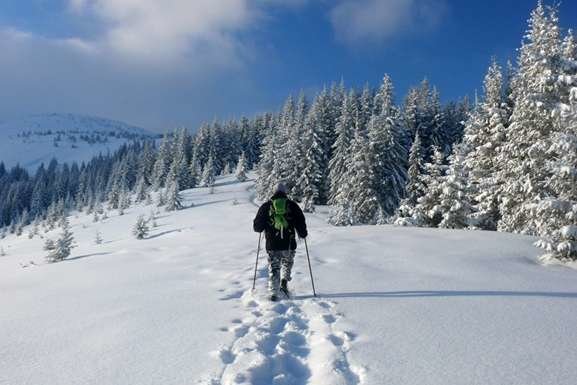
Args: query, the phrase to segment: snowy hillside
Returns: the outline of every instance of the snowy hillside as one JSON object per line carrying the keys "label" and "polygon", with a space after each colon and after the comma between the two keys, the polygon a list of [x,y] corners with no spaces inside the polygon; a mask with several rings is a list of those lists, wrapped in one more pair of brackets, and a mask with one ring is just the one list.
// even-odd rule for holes
{"label": "snowy hillside", "polygon": [[8,167],[18,164],[33,171],[43,162],[48,163],[53,157],[62,162],[83,161],[90,160],[93,156],[115,150],[125,142],[157,136],[139,127],[132,126],[122,122],[102,118],[71,114],[53,114],[34,115],[11,121],[0,122],[0,161]]}
{"label": "snowy hillside", "polygon": [[[213,195],[205,187],[183,192],[186,204],[194,203],[194,207],[171,213],[160,212],[156,226],[145,240],[135,240],[131,230],[139,213],[148,216],[155,206],[133,207],[120,216],[114,211],[102,222],[93,223],[92,216],[81,214],[70,219],[78,246],[68,260],[53,264],[44,263],[43,238],[28,239],[28,227],[19,238],[9,234],[0,244],[6,255],[0,258],[0,385],[59,384],[137,385],[228,384],[281,385],[399,384],[440,385],[463,384],[574,385],[577,374],[575,321],[577,317],[577,271],[561,266],[545,267],[534,262],[539,252],[532,244],[535,238],[502,233],[377,226],[333,227],[326,224],[324,213],[307,215],[312,264],[319,298],[312,298],[303,244],[299,244],[295,266],[294,299],[276,303],[266,301],[266,259],[261,252],[256,293],[250,293],[258,236],[251,229],[256,207],[252,201],[254,182],[236,183],[229,178],[219,178]],[[104,242],[98,246],[93,241],[98,230]],[[42,237],[57,237],[56,229]]]}

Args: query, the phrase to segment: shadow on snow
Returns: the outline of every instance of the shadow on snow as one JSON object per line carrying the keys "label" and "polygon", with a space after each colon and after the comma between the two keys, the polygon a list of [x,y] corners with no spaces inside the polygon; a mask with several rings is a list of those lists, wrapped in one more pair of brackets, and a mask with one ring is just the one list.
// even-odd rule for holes
{"label": "shadow on snow", "polygon": [[[425,290],[421,291],[402,291],[380,292],[354,292],[332,293],[326,293],[318,294],[318,297],[327,298],[412,298],[435,297],[526,297],[558,298],[573,299],[577,299],[577,292],[550,292],[528,291],[468,291],[430,290]],[[313,298],[312,294],[311,295],[297,296],[294,299],[304,299]]]}

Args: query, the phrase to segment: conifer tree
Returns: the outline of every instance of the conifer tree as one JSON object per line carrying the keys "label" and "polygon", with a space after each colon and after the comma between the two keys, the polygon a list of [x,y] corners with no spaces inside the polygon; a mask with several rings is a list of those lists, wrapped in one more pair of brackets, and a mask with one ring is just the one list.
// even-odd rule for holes
{"label": "conifer tree", "polygon": [[204,167],[202,174],[201,185],[204,187],[209,187],[214,186],[216,172],[214,163],[213,158],[214,157],[210,156]]}
{"label": "conifer tree", "polygon": [[484,87],[485,96],[483,102],[479,104],[470,116],[465,128],[463,151],[467,152],[463,163],[469,172],[469,178],[467,194],[473,205],[469,220],[471,227],[489,230],[495,230],[500,217],[498,206],[501,186],[503,182],[498,179],[500,164],[497,160],[505,142],[506,128],[506,123],[509,117],[505,101],[503,97],[503,84],[501,67],[493,60],[485,77]]}
{"label": "conifer tree", "polygon": [[469,216],[471,209],[471,205],[468,198],[467,191],[468,175],[464,164],[465,152],[463,145],[455,146],[454,151],[450,158],[449,167],[446,175],[443,179],[442,185],[440,187],[439,206],[438,210],[443,218],[438,226],[442,228],[459,229],[466,228],[469,224]]}
{"label": "conifer tree", "polygon": [[62,232],[59,239],[55,242],[54,247],[49,253],[46,260],[50,263],[58,262],[63,260],[69,256],[72,248],[74,248],[74,238],[70,228],[68,220],[65,220],[62,225]]}
{"label": "conifer tree", "polygon": [[193,188],[197,186],[201,177],[201,171],[196,152],[194,152],[189,167],[189,180],[191,188]]}
{"label": "conifer tree", "polygon": [[136,239],[142,240],[143,239],[147,237],[149,232],[148,221],[143,217],[145,216],[140,215],[137,219],[133,229],[133,233]]}
{"label": "conifer tree", "polygon": [[223,168],[222,176],[226,176],[231,174],[231,170],[230,163],[227,162],[225,165],[224,170]]}
{"label": "conifer tree", "polygon": [[440,199],[442,192],[442,183],[446,168],[444,164],[444,153],[434,145],[432,151],[433,157],[430,163],[425,164],[425,174],[423,180],[426,188],[426,192],[424,196],[420,197],[414,211],[412,220],[415,225],[426,227],[437,227],[443,218],[440,205]]}
{"label": "conifer tree", "polygon": [[135,189],[135,202],[138,203],[142,202],[146,200],[148,195],[147,187],[145,178],[146,177],[142,176],[138,179]]}
{"label": "conifer tree", "polygon": [[239,158],[236,168],[235,174],[236,178],[239,182],[244,182],[247,180],[246,169],[246,159],[244,151]]}
{"label": "conifer tree", "polygon": [[271,120],[264,139],[261,151],[261,155],[257,170],[258,176],[256,187],[257,197],[260,199],[265,199],[268,195],[275,184],[278,182],[277,177],[274,173],[275,159],[277,155],[278,141],[279,136],[277,133],[276,122],[275,120]]}
{"label": "conifer tree", "polygon": [[95,234],[95,239],[94,241],[96,245],[99,245],[103,243],[102,235],[100,231],[97,231]]}
{"label": "conifer tree", "polygon": [[154,229],[155,228],[157,227],[156,216],[154,212],[155,211],[151,211],[149,215],[148,221]]}
{"label": "conifer tree", "polygon": [[43,246],[43,250],[51,252],[52,251],[55,249],[55,242],[51,239],[47,238]]}
{"label": "conifer tree", "polygon": [[557,130],[554,111],[559,101],[559,90],[557,80],[562,73],[561,58],[561,45],[556,7],[546,8],[540,0],[536,9],[532,12],[525,40],[520,50],[519,68],[513,83],[512,96],[514,104],[507,136],[507,142],[501,156],[496,160],[503,165],[499,178],[508,182],[503,186],[500,208],[501,217],[498,224],[499,230],[532,234],[538,234],[538,223],[540,219],[532,208],[544,197],[551,195],[547,185],[549,177],[546,166],[547,158],[546,150],[550,147],[550,140]]}
{"label": "conifer tree", "polygon": [[424,181],[424,168],[421,153],[422,146],[419,134],[417,132],[410,148],[409,158],[408,177],[403,200],[401,202],[395,220],[395,224],[405,226],[414,224],[413,223],[412,219],[415,213],[414,210],[420,198],[426,194],[426,187]]}
{"label": "conifer tree", "polygon": [[[277,131],[272,171],[274,181],[271,180],[271,187],[282,180],[286,183],[289,190],[294,193],[293,189],[295,182],[297,156],[300,152],[299,139],[300,129],[299,120],[296,115],[296,107],[293,99],[290,95],[282,110]],[[303,95],[299,102],[299,107],[301,113],[304,109],[303,104],[305,103]]]}
{"label": "conifer tree", "polygon": [[553,258],[564,260],[577,260],[577,57],[571,57],[571,50],[564,50],[564,75],[559,76],[558,83],[560,90],[560,101],[554,111],[557,130],[550,138],[550,145],[546,150],[547,159],[546,166],[548,177],[546,184],[548,195],[530,207],[532,217],[537,218],[535,222],[537,230],[542,239],[537,244],[548,252],[543,257],[544,261]]}
{"label": "conifer tree", "polygon": [[344,179],[346,174],[347,166],[347,161],[349,154],[355,125],[356,107],[356,96],[353,90],[348,95],[344,97],[341,111],[341,115],[336,128],[337,138],[333,146],[333,155],[329,163],[329,178],[330,182],[329,203],[335,204],[339,188],[345,183],[347,183]]}
{"label": "conifer tree", "polygon": [[351,153],[347,163],[348,167],[347,178],[350,182],[345,186],[349,188],[344,191],[343,197],[349,201],[353,224],[375,224],[379,211],[379,200],[378,193],[374,187],[374,170],[369,150],[368,140],[359,127],[352,145]]}
{"label": "conifer tree", "polygon": [[185,129],[180,129],[175,132],[172,147],[172,158],[171,160],[167,178],[177,180],[182,189],[192,188],[194,186],[191,182],[189,169],[188,148],[189,137]]}
{"label": "conifer tree", "polygon": [[152,176],[152,186],[155,191],[164,186],[166,176],[168,174],[171,156],[171,143],[169,137],[164,134],[157,156],[156,160],[153,167]]}
{"label": "conifer tree", "polygon": [[389,76],[385,75],[383,82],[379,91],[377,100],[381,103],[378,108],[379,114],[371,118],[368,130],[369,147],[368,151],[372,169],[372,185],[378,196],[379,207],[383,215],[388,216],[393,215],[398,206],[403,195],[406,181],[407,153],[403,139],[403,131],[400,114],[394,105],[393,96],[393,85]]}
{"label": "conifer tree", "polygon": [[321,192],[326,192],[325,181],[323,178],[327,171],[322,168],[327,166],[326,155],[324,151],[323,134],[320,130],[322,126],[321,120],[324,106],[316,99],[305,121],[305,127],[301,143],[303,151],[302,164],[299,168],[301,169],[301,174],[297,181],[298,190],[302,192],[305,212],[312,212],[314,203],[322,203]]}
{"label": "conifer tree", "polygon": [[166,211],[172,211],[179,210],[183,208],[182,201],[179,190],[179,185],[177,180],[172,180],[168,182],[166,197],[166,208],[165,206]]}

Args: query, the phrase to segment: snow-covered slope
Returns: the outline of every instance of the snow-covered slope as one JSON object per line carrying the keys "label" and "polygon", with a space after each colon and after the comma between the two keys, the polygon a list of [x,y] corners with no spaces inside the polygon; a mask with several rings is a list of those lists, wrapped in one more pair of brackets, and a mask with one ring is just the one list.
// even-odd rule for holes
{"label": "snow-covered slope", "polygon": [[[265,256],[261,253],[256,293],[250,293],[258,236],[250,230],[256,209],[251,200],[252,182],[234,184],[230,178],[220,178],[213,196],[205,189],[193,189],[182,194],[196,206],[174,213],[161,213],[158,225],[146,240],[138,241],[130,234],[137,215],[149,213],[154,207],[131,208],[123,217],[113,213],[105,222],[93,223],[91,217],[82,214],[71,220],[78,245],[69,259],[58,264],[43,264],[42,239],[10,236],[0,242],[7,255],[0,258],[0,383],[13,385],[36,384],[161,385],[204,384],[293,384],[300,385],[379,384],[458,385],[465,384],[574,385],[577,374],[575,321],[577,317],[577,272],[567,267],[538,265],[532,238],[512,234],[392,227],[388,226],[337,228],[326,225],[322,213],[307,216],[310,229],[309,245],[319,298],[312,298],[304,248],[301,242],[295,264],[294,299],[275,304],[266,301]],[[95,231],[101,231],[105,243],[96,246],[93,242]]]}
{"label": "snow-covered slope", "polygon": [[18,164],[33,171],[43,162],[48,163],[53,157],[63,162],[86,161],[99,154],[115,150],[123,144],[137,139],[152,138],[157,136],[146,130],[117,121],[95,117],[71,114],[55,114],[34,115],[10,121],[0,122],[0,162],[4,162],[6,166],[10,167]]}

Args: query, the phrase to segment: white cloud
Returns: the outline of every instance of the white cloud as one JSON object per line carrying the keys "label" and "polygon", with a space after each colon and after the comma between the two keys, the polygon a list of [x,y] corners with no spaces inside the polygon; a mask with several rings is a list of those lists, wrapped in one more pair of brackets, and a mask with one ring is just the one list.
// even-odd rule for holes
{"label": "white cloud", "polygon": [[44,37],[41,32],[30,32],[0,26],[0,119],[20,114],[50,112],[76,112],[106,116],[153,128],[168,128],[184,125],[195,128],[199,122],[219,117],[227,118],[243,113],[270,108],[271,101],[268,93],[256,85],[250,65],[259,52],[242,40],[242,34],[268,21],[266,14],[274,7],[296,7],[305,4],[307,0],[66,0],[66,17],[74,18],[73,23],[82,34],[70,30],[67,38]]}
{"label": "white cloud", "polygon": [[330,18],[338,39],[348,44],[354,44],[370,42],[381,42],[393,38],[398,34],[410,32],[417,30],[428,29],[437,25],[446,9],[444,0],[343,0],[330,11]]}
{"label": "white cloud", "polygon": [[85,45],[90,45],[103,52],[144,63],[150,62],[172,63],[188,56],[196,56],[213,55],[217,52],[226,59],[230,59],[232,52],[238,49],[238,43],[233,34],[249,26],[253,15],[249,0],[76,0],[69,0],[69,5],[75,18],[94,18],[102,27],[99,35],[84,41]]}

